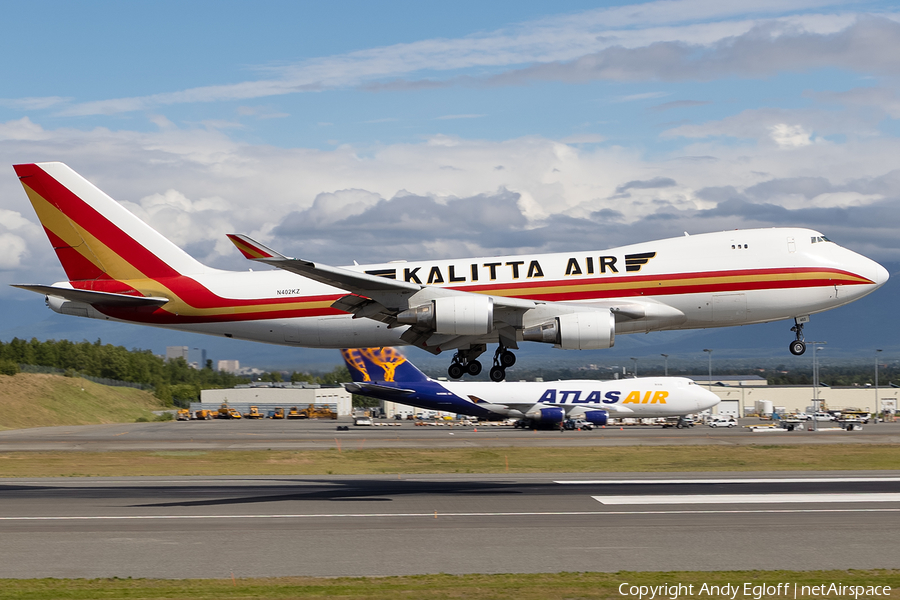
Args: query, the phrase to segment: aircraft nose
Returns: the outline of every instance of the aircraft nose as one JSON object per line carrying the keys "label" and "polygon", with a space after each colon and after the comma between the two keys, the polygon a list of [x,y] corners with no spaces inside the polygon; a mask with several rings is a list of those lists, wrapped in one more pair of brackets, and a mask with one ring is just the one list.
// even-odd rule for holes
{"label": "aircraft nose", "polygon": [[872,279],[878,287],[882,286],[883,284],[887,282],[889,278],[889,274],[886,268],[879,264],[874,262],[875,269],[875,273]]}
{"label": "aircraft nose", "polygon": [[702,411],[710,408],[718,404],[721,400],[715,393],[703,388],[697,389],[700,393],[697,398],[698,410]]}

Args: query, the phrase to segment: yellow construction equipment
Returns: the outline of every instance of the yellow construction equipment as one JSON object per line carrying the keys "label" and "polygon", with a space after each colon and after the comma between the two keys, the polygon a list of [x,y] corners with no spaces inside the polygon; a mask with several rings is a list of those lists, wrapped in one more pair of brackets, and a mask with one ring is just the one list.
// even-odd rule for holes
{"label": "yellow construction equipment", "polygon": [[276,407],[273,414],[272,418],[275,419],[284,419],[285,417],[284,408],[282,407]]}
{"label": "yellow construction equipment", "polygon": [[289,408],[287,416],[288,419],[296,419],[307,418],[303,415],[302,415],[296,406]]}
{"label": "yellow construction equipment", "polygon": [[311,404],[306,408],[300,411],[301,418],[315,418],[330,419],[337,420],[337,413],[333,411],[327,406]]}
{"label": "yellow construction equipment", "polygon": [[249,411],[243,415],[245,418],[252,419],[261,419],[265,416],[259,411],[258,406],[250,406]]}
{"label": "yellow construction equipment", "polygon": [[190,420],[190,409],[179,409],[176,414],[176,420],[181,421],[186,421]]}

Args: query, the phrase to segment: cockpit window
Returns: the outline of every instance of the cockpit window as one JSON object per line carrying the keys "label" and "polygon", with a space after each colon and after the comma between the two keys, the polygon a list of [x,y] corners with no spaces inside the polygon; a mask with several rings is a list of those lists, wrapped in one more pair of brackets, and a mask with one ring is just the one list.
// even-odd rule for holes
{"label": "cockpit window", "polygon": [[816,244],[814,243],[825,242],[831,242],[831,240],[824,236],[813,236],[815,237],[811,237],[811,243]]}

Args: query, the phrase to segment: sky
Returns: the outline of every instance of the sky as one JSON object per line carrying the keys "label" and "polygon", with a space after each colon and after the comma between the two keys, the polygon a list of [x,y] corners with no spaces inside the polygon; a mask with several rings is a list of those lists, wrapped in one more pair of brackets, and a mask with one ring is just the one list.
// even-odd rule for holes
{"label": "sky", "polygon": [[884,263],[900,263],[900,10],[894,2],[797,0],[609,2],[374,2],[218,1],[212,2],[23,2],[5,7],[6,26],[0,40],[0,164],[8,165],[0,181],[0,305],[8,316],[35,297],[5,284],[56,281],[65,278],[10,165],[43,161],[63,161],[203,262],[221,268],[248,268],[224,234],[244,232],[286,254],[333,264],[597,249],[692,233],[751,227],[802,226],[818,229],[834,241]]}

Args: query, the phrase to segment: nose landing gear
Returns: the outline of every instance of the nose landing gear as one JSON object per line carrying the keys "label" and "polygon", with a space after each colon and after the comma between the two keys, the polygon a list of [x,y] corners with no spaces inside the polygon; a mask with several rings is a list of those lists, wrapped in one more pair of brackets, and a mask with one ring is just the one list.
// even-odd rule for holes
{"label": "nose landing gear", "polygon": [[803,325],[809,321],[808,316],[794,318],[795,324],[790,330],[795,333],[796,339],[790,343],[789,348],[790,351],[793,355],[798,356],[804,354],[806,347],[803,334]]}

